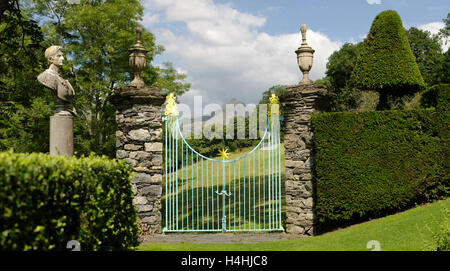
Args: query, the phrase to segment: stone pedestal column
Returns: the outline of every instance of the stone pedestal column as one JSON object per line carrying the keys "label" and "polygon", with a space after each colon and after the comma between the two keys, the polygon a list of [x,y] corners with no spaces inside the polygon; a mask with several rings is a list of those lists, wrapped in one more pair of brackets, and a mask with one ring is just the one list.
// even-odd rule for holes
{"label": "stone pedestal column", "polygon": [[126,86],[116,90],[110,101],[117,107],[116,118],[118,129],[116,133],[117,159],[124,159],[131,164],[136,175],[132,180],[132,187],[134,195],[134,202],[137,208],[139,220],[138,221],[141,238],[147,234],[157,233],[161,232],[162,157],[162,132],[161,107],[165,100],[165,95],[161,93],[159,89],[152,87],[140,87]]}
{"label": "stone pedestal column", "polygon": [[314,163],[312,137],[313,138],[310,119],[311,114],[320,112],[328,109],[331,96],[323,85],[307,84],[288,86],[285,93],[280,98],[281,104],[284,112],[285,128],[284,136],[285,158],[285,179],[286,201],[286,232],[296,234],[313,235],[315,222],[314,199],[314,187],[312,175],[313,163]]}
{"label": "stone pedestal column", "polygon": [[50,155],[54,156],[61,155],[69,156],[73,156],[74,151],[73,134],[73,117],[69,114],[61,114],[57,113],[50,117]]}

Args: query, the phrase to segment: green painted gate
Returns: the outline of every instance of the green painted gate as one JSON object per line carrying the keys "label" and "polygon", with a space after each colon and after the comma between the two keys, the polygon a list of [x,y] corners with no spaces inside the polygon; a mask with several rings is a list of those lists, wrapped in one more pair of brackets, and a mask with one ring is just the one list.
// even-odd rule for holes
{"label": "green painted gate", "polygon": [[[248,231],[272,231],[283,230],[282,223],[282,184],[280,130],[280,122],[277,112],[269,113],[266,131],[259,144],[243,156],[228,160],[229,154],[224,148],[220,153],[220,159],[214,159],[206,157],[192,148],[183,136],[178,119],[178,114],[174,97],[171,93],[167,98],[166,112],[163,118],[164,136],[163,142],[164,146],[163,161],[164,168],[162,205],[163,225],[163,232],[181,232]],[[273,95],[271,99],[271,104],[278,104],[278,98]]]}

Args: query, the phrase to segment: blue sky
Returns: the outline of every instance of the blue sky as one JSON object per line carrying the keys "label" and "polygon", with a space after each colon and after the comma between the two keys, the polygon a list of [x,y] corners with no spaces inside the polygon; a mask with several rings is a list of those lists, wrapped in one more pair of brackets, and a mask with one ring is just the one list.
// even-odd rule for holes
{"label": "blue sky", "polygon": [[408,0],[383,0],[379,1],[373,0],[381,4],[369,4],[364,0],[308,0],[304,1],[284,0],[252,0],[234,1],[218,0],[214,3],[229,3],[238,10],[254,14],[260,14],[267,18],[267,23],[260,29],[270,34],[276,34],[296,31],[297,29],[295,22],[300,19],[305,22],[313,29],[325,34],[333,40],[339,40],[348,41],[353,38],[359,40],[358,36],[367,32],[374,17],[382,11],[387,9],[396,10],[402,18],[405,26],[416,26],[425,24],[436,21],[440,21],[445,18],[450,10],[450,6],[449,1],[431,0],[432,1]]}
{"label": "blue sky", "polygon": [[141,0],[145,8],[142,24],[155,35],[157,44],[163,45],[166,51],[154,59],[153,64],[158,65],[165,61],[171,61],[177,69],[187,75],[187,79],[192,85],[191,90],[181,97],[181,101],[192,107],[194,96],[203,96],[203,103],[215,103],[222,104],[234,98],[239,99],[246,103],[257,103],[261,97],[261,93],[274,85],[290,85],[297,84],[301,77],[294,52],[301,44],[300,25],[305,23],[308,27],[307,42],[315,50],[314,61],[310,76],[314,80],[321,78],[325,75],[327,58],[345,43],[362,41],[369,30],[374,17],[382,11],[392,9],[398,12],[406,28],[416,27],[436,33],[443,25],[442,21],[450,10],[450,1],[438,0],[426,1],[408,0],[242,0]]}

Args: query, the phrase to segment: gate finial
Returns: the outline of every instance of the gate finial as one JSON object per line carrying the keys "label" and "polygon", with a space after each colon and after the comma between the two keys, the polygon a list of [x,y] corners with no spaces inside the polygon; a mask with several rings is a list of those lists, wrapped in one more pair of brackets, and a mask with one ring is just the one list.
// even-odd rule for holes
{"label": "gate finial", "polygon": [[176,98],[173,93],[171,93],[165,97],[167,102],[165,109],[166,108],[165,112],[163,113],[167,116],[168,115],[174,116],[177,116],[179,113],[176,107]]}
{"label": "gate finial", "polygon": [[[277,95],[273,94],[269,98],[269,103],[268,116],[271,116],[272,114],[272,105],[279,105],[279,99]],[[279,115],[279,106],[275,106],[274,109],[273,114]]]}

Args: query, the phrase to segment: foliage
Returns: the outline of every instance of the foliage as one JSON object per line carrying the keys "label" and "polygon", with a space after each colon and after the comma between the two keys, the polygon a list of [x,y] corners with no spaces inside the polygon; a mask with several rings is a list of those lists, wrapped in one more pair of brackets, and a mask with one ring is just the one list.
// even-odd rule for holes
{"label": "foliage", "polygon": [[359,55],[363,44],[361,42],[356,44],[346,43],[337,51],[333,52],[328,59],[326,74],[330,81],[331,86],[331,90],[339,95],[339,91],[347,86],[351,74],[355,66],[357,58]]}
{"label": "foliage", "polygon": [[66,250],[67,241],[76,240],[80,242],[82,250],[127,250],[137,245],[137,237],[136,210],[133,204],[130,180],[132,172],[131,168],[123,161],[110,160],[105,157],[92,156],[79,158],[53,157],[43,154],[14,153],[10,151],[0,153],[0,214],[0,250]]}
{"label": "foliage", "polygon": [[436,35],[432,36],[430,32],[411,27],[406,32],[410,45],[412,51],[417,63],[419,69],[427,86],[431,86],[440,82],[440,77],[442,69],[443,56],[441,47],[440,45],[439,36]]}
{"label": "foliage", "polygon": [[36,74],[44,62],[42,41],[43,37],[36,22],[23,15],[21,12],[18,1],[12,1],[10,0],[1,5],[6,5],[4,10],[1,10],[0,25],[0,102],[11,101],[19,102],[25,105],[30,105],[33,98],[40,95],[41,89],[32,75]]}
{"label": "foliage", "polygon": [[450,107],[450,84],[440,84],[431,87],[425,90],[422,94],[421,105],[425,108],[432,107],[441,109],[443,109],[439,111],[447,112]]}
{"label": "foliage", "polygon": [[337,51],[333,52],[329,58],[327,64],[326,76],[323,80],[323,82],[318,82],[324,84],[330,92],[336,93],[336,97],[333,101],[334,105],[332,110],[336,111],[345,111],[353,109],[358,106],[358,98],[360,95],[353,90],[349,85],[349,81],[351,73],[353,70],[360,52],[362,46],[362,42],[356,44],[346,43]]}
{"label": "foliage", "polygon": [[269,99],[273,93],[279,97],[284,94],[285,90],[286,92],[286,87],[281,85],[276,85],[269,88],[269,89],[264,92],[263,92],[261,100],[260,99],[259,104],[269,104]]}
{"label": "foliage", "polygon": [[44,98],[38,98],[33,99],[32,105],[26,107],[18,103],[8,103],[0,104],[0,150],[6,150],[11,148],[18,152],[26,152],[30,150],[33,150],[41,152],[48,152],[49,148],[49,118],[52,114],[49,106]]}
{"label": "foliage", "polygon": [[[115,107],[108,102],[108,98],[113,94],[114,89],[130,82],[132,76],[128,61],[129,54],[128,50],[136,41],[135,28],[142,19],[143,7],[138,0],[93,0],[70,1],[36,0],[21,1],[20,9],[17,5],[17,14],[22,14],[22,21],[29,17],[37,19],[42,26],[40,29],[36,22],[30,21],[34,31],[40,35],[39,47],[30,54],[26,54],[14,48],[19,48],[22,30],[18,24],[11,33],[2,30],[0,37],[18,36],[15,40],[1,40],[2,51],[11,48],[11,57],[3,58],[26,63],[14,65],[11,61],[0,67],[0,79],[6,78],[8,84],[3,88],[5,94],[0,96],[0,101],[3,99],[29,106],[35,97],[45,97],[48,102],[52,100],[49,91],[35,80],[38,74],[48,67],[43,54],[46,47],[54,44],[63,46],[67,60],[61,71],[64,77],[70,81],[75,90],[74,104],[77,114],[74,119],[74,144],[77,155],[94,153],[115,157]],[[163,51],[163,47],[156,45],[154,36],[144,29],[142,36],[142,42],[149,51],[147,55],[147,66],[142,75],[146,84],[161,87],[165,91],[174,91],[181,95],[191,87],[185,80],[186,76],[176,71],[169,62],[160,67],[152,67],[151,62],[153,57]],[[28,33],[25,44],[38,44]],[[41,148],[24,149],[24,151],[41,151]],[[1,70],[3,66],[11,70],[6,72]],[[33,116],[21,116],[25,120]],[[41,141],[37,146],[47,144]],[[12,124],[5,129],[13,129]]]}
{"label": "foliage", "polygon": [[165,93],[175,93],[177,96],[182,94],[187,91],[190,87],[190,83],[185,82],[186,76],[185,74],[180,73],[174,68],[172,63],[168,62],[164,62],[162,67],[152,67],[155,71],[156,75],[156,79],[149,79],[149,73],[144,73],[143,79],[148,85],[152,84],[154,86],[158,88]]}
{"label": "foliage", "polygon": [[[366,90],[360,90],[349,86],[350,77],[355,65],[363,43],[361,42],[356,44],[345,43],[339,50],[334,52],[328,59],[326,75],[327,76],[318,81],[326,86],[328,91],[336,93],[337,97],[334,101],[334,111],[361,111],[372,110],[373,100],[373,95],[366,93]],[[435,35],[431,35],[429,32],[412,27],[406,31],[407,37],[414,56],[422,76],[427,86],[431,86],[440,82],[448,81],[450,68],[449,53],[442,55],[439,37]],[[415,101],[407,101],[405,105],[401,98],[396,102],[394,97],[389,101],[393,107],[401,108]],[[372,105],[367,108],[367,104]],[[406,97],[407,100],[412,97]],[[446,56],[447,60],[443,60]]]}
{"label": "foliage", "polygon": [[315,139],[315,176],[317,188],[316,209],[320,227],[325,229],[339,225],[339,226],[373,217],[385,215],[390,212],[401,210],[418,203],[449,196],[450,190],[448,175],[448,164],[443,157],[448,157],[449,131],[448,124],[449,118],[434,109],[425,110],[395,111],[380,111],[357,113],[344,112],[340,113],[324,113],[311,116]]}
{"label": "foliage", "polygon": [[355,66],[350,77],[350,85],[363,90],[375,90],[380,92],[380,108],[386,107],[388,95],[397,96],[402,96],[407,93],[413,93],[418,91],[424,86],[424,82],[410,47],[406,33],[404,29],[399,15],[393,9],[379,13],[374,19],[369,33],[365,40]]}
{"label": "foliage", "polygon": [[440,225],[440,229],[439,230],[434,236],[436,243],[436,250],[441,251],[450,251],[450,211],[449,209],[444,207],[443,212],[444,222]]}
{"label": "foliage", "polygon": [[[450,11],[447,15],[447,17],[442,20],[444,23],[445,25],[446,26],[439,31],[439,36],[444,39],[448,39],[450,36]],[[449,40],[445,40],[446,44],[448,41]]]}
{"label": "foliage", "polygon": [[37,23],[21,12],[19,1],[5,1],[0,8],[0,122],[0,150],[5,150],[12,148],[18,151],[48,151],[48,131],[50,111],[52,100],[50,92],[44,90],[43,86],[37,82],[36,77],[45,65],[43,36]]}
{"label": "foliage", "polygon": [[450,50],[446,50],[448,51],[444,54],[443,65],[442,63],[441,81],[443,83],[450,83]]}

